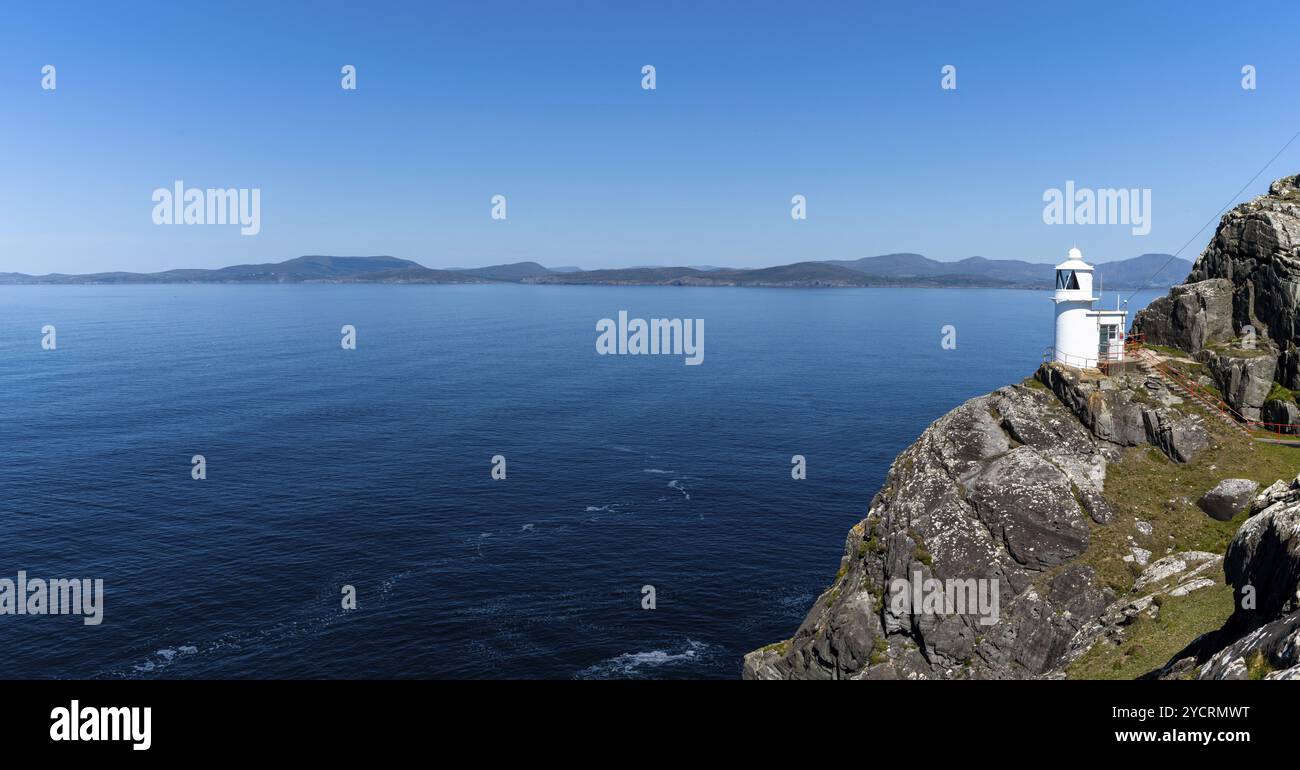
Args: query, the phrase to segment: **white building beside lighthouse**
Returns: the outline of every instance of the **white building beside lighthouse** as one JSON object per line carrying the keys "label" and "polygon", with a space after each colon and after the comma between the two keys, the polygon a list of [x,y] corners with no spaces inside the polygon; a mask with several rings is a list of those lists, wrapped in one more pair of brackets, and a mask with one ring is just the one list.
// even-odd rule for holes
{"label": "white building beside lighthouse", "polygon": [[1055,304],[1055,341],[1052,355],[1056,362],[1080,368],[1097,368],[1106,364],[1123,360],[1127,310],[1118,309],[1111,311],[1096,309],[1097,297],[1093,296],[1093,267],[1084,262],[1079,248],[1071,248],[1066,261],[1056,266],[1056,289],[1052,299]]}

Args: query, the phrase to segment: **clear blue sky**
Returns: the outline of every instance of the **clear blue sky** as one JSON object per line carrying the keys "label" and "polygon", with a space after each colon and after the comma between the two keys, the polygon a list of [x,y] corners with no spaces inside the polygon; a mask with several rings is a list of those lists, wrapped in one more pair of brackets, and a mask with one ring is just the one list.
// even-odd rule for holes
{"label": "clear blue sky", "polygon": [[[1300,3],[1156,3],[970,3],[592,2],[327,3],[22,3],[5,8],[0,45],[0,270],[36,273],[209,267],[314,254],[392,254],[438,268],[522,261],[590,267],[653,264],[766,265],[914,250],[945,261],[970,256],[1056,261],[1076,242],[1094,262],[1178,248],[1300,128]],[[231,226],[154,226],[150,194],[177,179],[193,186],[262,188],[262,233],[246,238]],[[1151,188],[1152,233],[1140,238],[1124,226],[1044,225],[1042,192],[1071,179],[1082,186]],[[1300,139],[1242,197],[1262,193],[1272,178],[1300,171]],[[508,220],[491,220],[489,198],[508,196]],[[339,88],[343,64],[358,66],[358,90]],[[808,196],[808,220],[788,216],[793,194]],[[958,67],[957,91],[938,87],[944,64]],[[642,91],[640,68],[657,66],[657,91]],[[41,90],[40,69],[57,66],[57,91]],[[1241,67],[1257,66],[1258,90],[1241,89]],[[1195,257],[1209,230],[1184,255]]]}

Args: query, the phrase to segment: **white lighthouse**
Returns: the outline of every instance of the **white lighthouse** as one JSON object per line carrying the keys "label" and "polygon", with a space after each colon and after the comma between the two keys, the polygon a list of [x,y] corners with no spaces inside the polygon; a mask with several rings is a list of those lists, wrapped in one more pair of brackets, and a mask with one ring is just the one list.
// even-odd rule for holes
{"label": "white lighthouse", "polygon": [[1056,266],[1056,289],[1052,298],[1055,304],[1055,340],[1053,357],[1056,362],[1080,368],[1097,368],[1106,364],[1123,360],[1127,310],[1111,311],[1094,309],[1098,298],[1093,296],[1093,267],[1084,262],[1079,248],[1071,248],[1066,261]]}

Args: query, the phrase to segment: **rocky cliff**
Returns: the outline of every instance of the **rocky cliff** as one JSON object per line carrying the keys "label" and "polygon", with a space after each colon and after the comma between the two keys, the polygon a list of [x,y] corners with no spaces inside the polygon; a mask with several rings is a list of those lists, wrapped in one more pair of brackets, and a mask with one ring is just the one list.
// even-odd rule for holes
{"label": "rocky cliff", "polygon": [[1279,481],[1256,499],[1254,509],[1259,512],[1241,525],[1224,558],[1224,573],[1234,592],[1234,612],[1222,627],[1199,637],[1148,678],[1249,679],[1300,679],[1300,491],[1300,477],[1287,485]]}
{"label": "rocky cliff", "polygon": [[1273,384],[1275,380],[1287,389],[1300,389],[1300,223],[1300,175],[1282,178],[1271,184],[1269,192],[1225,214],[1209,244],[1195,263],[1186,283],[1137,314],[1132,331],[1146,335],[1147,341],[1186,351],[1207,366],[1225,401],[1248,420],[1295,423],[1294,396],[1283,392],[1279,404],[1269,406],[1270,395],[1279,395]]}
{"label": "rocky cliff", "polygon": [[[863,520],[849,531],[838,573],[791,638],[745,655],[743,675],[751,679],[1017,678],[1152,672],[1150,676],[1228,676],[1262,650],[1272,673],[1294,667],[1300,618],[1294,595],[1300,576],[1300,489],[1272,487],[1272,503],[1237,532],[1247,512],[1231,506],[1201,509],[1211,489],[1235,472],[1249,489],[1300,469],[1300,449],[1253,443],[1154,371],[1098,372],[1045,363],[1032,379],[968,401],[939,419],[896,459]],[[1188,281],[1139,315],[1135,325],[1153,341],[1198,358],[1177,358],[1220,389],[1229,402],[1257,417],[1273,394],[1275,370],[1298,386],[1296,301],[1300,296],[1300,193],[1292,176],[1226,216]],[[1248,589],[1261,599],[1255,609],[1242,610],[1241,598]],[[1242,340],[1242,325],[1253,325],[1258,338]]]}
{"label": "rocky cliff", "polygon": [[[1108,378],[1055,365],[1044,365],[1033,379],[971,400],[936,421],[895,461],[865,520],[850,530],[837,579],[817,601],[792,639],[749,654],[744,664],[747,678],[1019,678],[1057,674],[1124,618],[1124,606],[1132,602],[1099,579],[1094,567],[1079,558],[1088,550],[1094,531],[1109,526],[1116,515],[1104,492],[1108,465],[1122,461],[1123,446],[1149,445],[1168,455],[1166,463],[1192,457],[1212,444],[1201,414],[1186,413],[1167,387],[1144,374]],[[998,591],[996,623],[977,612],[933,613],[897,607],[895,581],[983,581]],[[1109,612],[1117,617],[1109,624],[1101,622]],[[1180,568],[1157,578],[1184,574]]]}

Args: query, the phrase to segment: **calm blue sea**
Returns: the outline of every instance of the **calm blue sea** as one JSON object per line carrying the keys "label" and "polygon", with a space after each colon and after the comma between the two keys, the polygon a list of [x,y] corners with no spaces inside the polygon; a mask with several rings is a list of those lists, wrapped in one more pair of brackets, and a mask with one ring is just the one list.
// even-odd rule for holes
{"label": "calm blue sea", "polygon": [[[467,678],[738,677],[744,651],[789,636],[836,571],[847,529],[863,516],[893,457],[939,415],[964,400],[1032,374],[1053,332],[1047,291],[323,285],[251,286],[0,286],[0,577],[103,578],[106,592],[103,624],[88,628],[76,617],[0,615],[0,677],[51,677],[458,677]],[[634,317],[704,318],[705,361],[695,367],[674,356],[597,356],[595,323],[621,310]],[[340,326],[357,327],[357,350],[340,349]],[[807,457],[808,479],[791,480],[791,455]],[[190,479],[193,454],[207,457],[207,480]],[[940,348],[941,326],[956,326],[957,349]],[[506,456],[507,480],[492,480],[490,459]],[[57,350],[41,350],[41,328],[57,329]],[[357,588],[357,610],[341,609],[341,588]],[[656,586],[657,609],[641,609],[643,585]]]}

